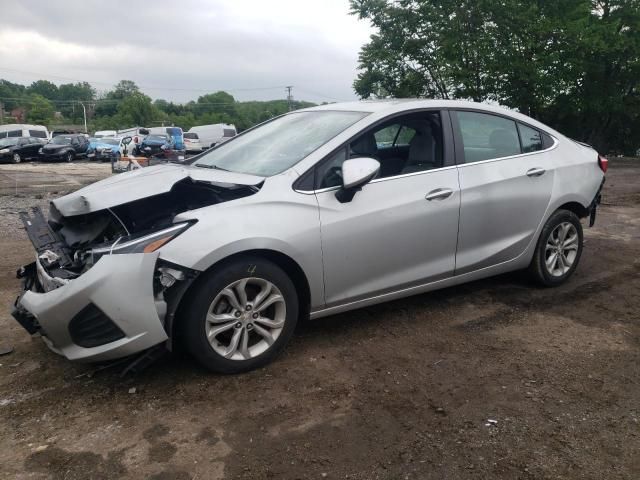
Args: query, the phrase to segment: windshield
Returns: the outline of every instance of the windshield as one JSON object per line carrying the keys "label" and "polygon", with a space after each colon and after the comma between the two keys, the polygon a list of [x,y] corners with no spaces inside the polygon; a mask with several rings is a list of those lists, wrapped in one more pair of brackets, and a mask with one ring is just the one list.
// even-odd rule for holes
{"label": "windshield", "polygon": [[20,138],[3,138],[5,139],[0,139],[0,148],[5,147],[16,145],[19,139]]}
{"label": "windshield", "polygon": [[289,114],[279,117],[225,143],[199,158],[194,164],[261,176],[270,176],[280,173],[294,165],[318,148],[353,124],[368,114],[364,112],[330,111],[309,111]]}
{"label": "windshield", "polygon": [[109,139],[103,138],[99,140],[99,143],[111,145],[119,145],[119,140],[115,139]]}
{"label": "windshield", "polygon": [[197,139],[199,138],[197,134],[198,133],[194,133],[186,132],[188,133],[184,133],[184,138],[187,139]]}
{"label": "windshield", "polygon": [[52,139],[51,143],[54,144],[62,145],[66,145],[71,143],[72,138],[67,136],[57,136]]}

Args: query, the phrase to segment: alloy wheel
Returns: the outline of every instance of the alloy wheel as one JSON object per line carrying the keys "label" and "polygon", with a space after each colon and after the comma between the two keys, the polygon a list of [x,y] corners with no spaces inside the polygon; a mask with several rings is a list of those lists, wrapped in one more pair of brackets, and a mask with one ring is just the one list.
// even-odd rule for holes
{"label": "alloy wheel", "polygon": [[560,277],[566,274],[571,268],[574,263],[577,256],[579,245],[579,236],[576,228],[571,222],[562,222],[553,229],[547,240],[545,250],[545,265],[549,274],[555,277]]}
{"label": "alloy wheel", "polygon": [[282,332],[286,317],[286,304],[283,296],[279,289],[272,283],[264,279],[251,277],[236,281],[227,286],[215,297],[208,310],[205,325],[206,335],[209,342],[214,351],[223,357],[232,360],[246,360],[257,357],[270,348]]}
{"label": "alloy wheel", "polygon": [[13,163],[19,163],[21,162],[21,158],[19,154],[18,153],[14,153],[13,156]]}

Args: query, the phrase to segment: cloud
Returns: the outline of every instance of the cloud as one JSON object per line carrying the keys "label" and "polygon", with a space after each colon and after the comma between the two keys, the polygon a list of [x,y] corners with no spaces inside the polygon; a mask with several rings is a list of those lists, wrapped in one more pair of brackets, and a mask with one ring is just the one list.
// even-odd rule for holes
{"label": "cloud", "polygon": [[195,98],[203,93],[224,88],[240,99],[284,98],[284,85],[294,85],[295,98],[314,100],[347,100],[355,98],[352,88],[359,49],[371,33],[371,27],[348,14],[348,0],[305,1],[297,0],[248,1],[160,0],[145,2],[116,0],[107,2],[92,0],[57,2],[29,0],[11,1],[3,9],[9,21],[0,28],[0,77],[29,83],[37,78],[31,72],[46,74],[39,76],[59,83],[68,78],[88,80],[99,90],[104,90],[123,78],[135,80],[151,97],[182,101]]}

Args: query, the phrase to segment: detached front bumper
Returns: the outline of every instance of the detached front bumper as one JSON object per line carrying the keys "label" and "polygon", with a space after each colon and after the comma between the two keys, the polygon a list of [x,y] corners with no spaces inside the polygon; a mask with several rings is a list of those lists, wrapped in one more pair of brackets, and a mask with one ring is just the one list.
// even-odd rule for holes
{"label": "detached front bumper", "polygon": [[135,354],[163,342],[168,338],[164,325],[167,307],[165,301],[154,296],[153,279],[159,253],[105,255],[88,271],[76,279],[66,281],[50,277],[38,261],[24,269],[25,285],[26,290],[16,300],[13,316],[31,334],[40,333],[48,346],[54,351],[74,361],[92,362],[110,360]]}

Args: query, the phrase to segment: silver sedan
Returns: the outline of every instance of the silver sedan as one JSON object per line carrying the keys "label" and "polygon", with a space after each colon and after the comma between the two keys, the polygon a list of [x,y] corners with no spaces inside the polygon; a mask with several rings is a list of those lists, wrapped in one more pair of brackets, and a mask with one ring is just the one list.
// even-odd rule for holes
{"label": "silver sedan", "polygon": [[246,371],[268,363],[286,345],[299,318],[317,318],[523,268],[544,286],[556,286],[566,281],[577,268],[582,251],[582,218],[593,224],[608,161],[593,150],[528,117],[493,106],[453,101],[398,100],[333,104],[301,110],[272,119],[196,157],[191,164],[156,166],[112,177],[52,201],[48,217],[37,209],[22,216],[36,251],[35,261],[19,270],[26,287],[14,305],[14,316],[31,334],[40,334],[51,349],[75,361],[103,361],[131,355],[133,364],[145,363],[180,340],[207,369],[227,373]]}

